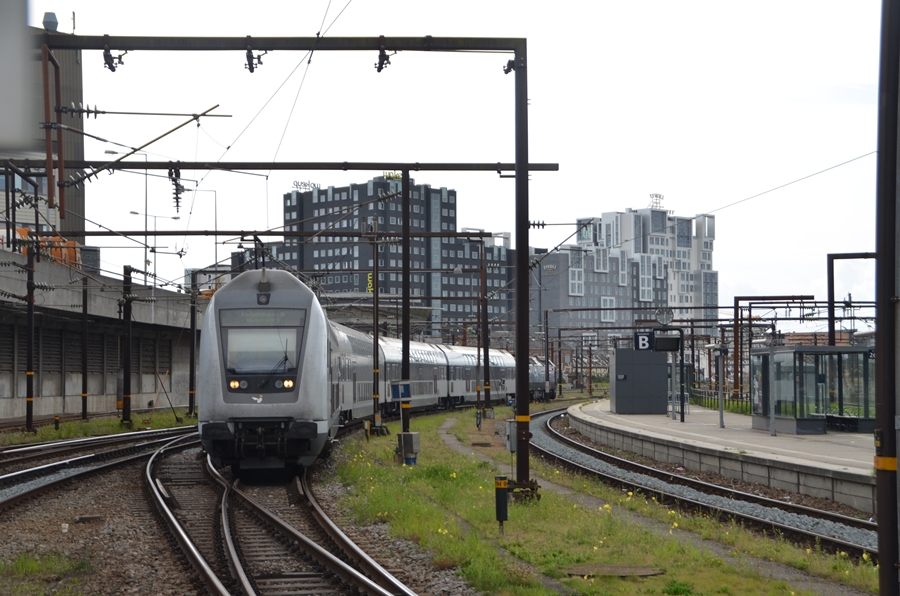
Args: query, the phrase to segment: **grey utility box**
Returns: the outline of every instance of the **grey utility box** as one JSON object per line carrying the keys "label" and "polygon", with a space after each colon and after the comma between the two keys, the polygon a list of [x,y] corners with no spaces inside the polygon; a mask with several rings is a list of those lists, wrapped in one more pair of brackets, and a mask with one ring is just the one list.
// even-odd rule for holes
{"label": "grey utility box", "polygon": [[666,414],[668,405],[667,390],[667,353],[648,350],[638,350],[623,348],[617,348],[610,359],[610,394],[611,412],[618,414]]}
{"label": "grey utility box", "polygon": [[397,435],[398,439],[398,447],[401,455],[404,461],[407,465],[413,465],[416,463],[417,455],[420,450],[420,440],[419,433],[415,432],[402,432]]}
{"label": "grey utility box", "polygon": [[514,419],[507,419],[506,422],[507,423],[506,428],[506,442],[507,450],[511,452],[516,452],[517,421]]}

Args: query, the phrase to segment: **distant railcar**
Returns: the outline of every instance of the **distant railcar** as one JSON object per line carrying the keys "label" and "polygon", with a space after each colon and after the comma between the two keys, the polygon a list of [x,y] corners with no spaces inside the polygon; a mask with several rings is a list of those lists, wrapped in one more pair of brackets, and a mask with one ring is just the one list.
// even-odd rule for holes
{"label": "distant railcar", "polygon": [[529,357],[529,390],[530,396],[533,401],[548,401],[555,398],[557,393],[557,368],[551,361],[545,366],[544,360],[536,356]]}

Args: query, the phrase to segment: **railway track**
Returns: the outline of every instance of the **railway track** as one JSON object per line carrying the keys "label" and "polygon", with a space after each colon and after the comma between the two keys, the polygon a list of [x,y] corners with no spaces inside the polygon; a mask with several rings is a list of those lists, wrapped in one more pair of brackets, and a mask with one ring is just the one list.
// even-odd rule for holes
{"label": "railway track", "polygon": [[197,449],[175,453],[176,444],[162,450],[148,462],[145,475],[146,486],[163,518],[210,593],[215,594],[241,593],[245,595],[332,594],[359,593],[385,596],[391,594],[415,594],[349,541],[337,527],[329,521],[315,501],[305,478],[296,478],[289,483],[246,484],[239,481],[231,482],[221,475]]}
{"label": "railway track", "polygon": [[[26,432],[26,422],[25,418],[20,417],[16,418],[0,420],[0,432]],[[49,426],[55,424],[57,416],[42,415],[33,417],[32,425],[35,430],[45,426]],[[120,416],[121,412],[116,410],[106,412],[93,412],[87,415],[87,420],[98,418],[116,417]],[[81,413],[58,414],[59,422],[65,422],[82,421]],[[141,408],[142,409],[132,409],[132,414],[137,418],[154,410]],[[163,410],[156,409],[157,414]]]}
{"label": "railway track", "polygon": [[[873,540],[878,525],[868,521],[767,498],[711,484],[659,470],[607,454],[564,436],[552,428],[551,421],[563,415],[558,409],[534,415],[532,419],[536,440],[531,444],[536,453],[555,463],[584,474],[598,477],[605,483],[654,497],[659,501],[693,513],[701,512],[712,516],[731,517],[749,526],[785,536],[804,546],[816,545],[831,552],[844,552],[857,559],[866,553],[877,560],[877,546],[839,537],[834,534],[843,534],[843,528],[850,529],[845,534],[868,539],[871,533]],[[781,512],[775,515],[760,515],[765,510]],[[800,523],[783,522],[779,519],[796,520]],[[682,487],[686,490],[674,490],[666,487]],[[829,531],[810,529],[817,527],[823,528]],[[702,496],[716,497],[711,500]]]}
{"label": "railway track", "polygon": [[[30,467],[21,467],[15,471],[6,473],[0,476],[0,511],[10,508],[26,500],[40,495],[63,484],[75,481],[85,481],[89,476],[147,458],[161,445],[171,441],[171,436],[148,439],[141,437],[131,437],[130,442],[123,446],[119,443],[118,447],[101,452]],[[186,437],[197,441],[196,432]]]}
{"label": "railway track", "polygon": [[2,475],[32,466],[35,462],[44,461],[50,462],[80,453],[88,453],[109,450],[118,445],[125,445],[196,433],[196,427],[179,427],[168,429],[145,431],[139,431],[109,435],[8,446],[0,448],[0,475]]}

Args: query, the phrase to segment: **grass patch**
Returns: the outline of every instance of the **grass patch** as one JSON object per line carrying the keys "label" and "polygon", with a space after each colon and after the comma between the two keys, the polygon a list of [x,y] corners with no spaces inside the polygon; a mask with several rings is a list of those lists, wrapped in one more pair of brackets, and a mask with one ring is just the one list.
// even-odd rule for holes
{"label": "grass patch", "polygon": [[[387,522],[393,535],[413,540],[431,551],[438,566],[455,568],[476,589],[493,594],[514,595],[551,594],[541,583],[538,573],[557,579],[579,594],[641,593],[646,594],[804,594],[746,568],[733,566],[710,553],[679,539],[677,529],[688,530],[729,545],[733,551],[785,563],[822,577],[871,590],[877,590],[877,570],[872,563],[855,565],[845,557],[830,557],[813,549],[806,553],[784,541],[760,538],[727,521],[685,517],[641,496],[616,491],[589,479],[568,474],[532,460],[531,471],[584,495],[592,495],[607,503],[591,511],[568,497],[541,490],[542,500],[509,504],[509,516],[501,536],[495,516],[494,478],[499,472],[495,464],[445,448],[436,429],[448,416],[459,419],[452,432],[466,444],[493,439],[494,420],[485,420],[480,431],[474,425],[474,412],[468,410],[414,420],[413,430],[420,433],[421,450],[416,466],[399,465],[394,459],[395,435],[346,441],[337,457],[340,480],[349,488],[344,498],[358,524]],[[577,564],[609,564],[650,566],[664,569],[665,575],[639,578],[596,577],[568,577],[567,568]],[[624,508],[667,523],[673,536],[661,536],[615,513]],[[508,461],[509,455],[502,447],[478,448],[500,461]],[[512,416],[511,407],[494,408],[497,421]]]}
{"label": "grass patch", "polygon": [[14,561],[0,561],[0,583],[3,587],[3,593],[13,596],[26,596],[52,594],[63,596],[81,594],[79,577],[90,571],[90,564],[84,560],[74,560],[68,557],[56,554],[50,554],[39,557],[29,554],[20,554]]}
{"label": "grass patch", "polygon": [[178,416],[184,421],[178,424],[171,410],[158,410],[151,417],[141,413],[133,413],[132,417],[134,428],[130,429],[123,425],[120,417],[112,416],[93,418],[86,421],[61,421],[57,431],[52,423],[39,427],[35,433],[19,432],[10,432],[0,433],[0,446],[4,446],[106,435],[128,432],[135,430],[152,429],[156,430],[186,426],[196,426],[197,418],[188,418],[186,410],[178,411]]}

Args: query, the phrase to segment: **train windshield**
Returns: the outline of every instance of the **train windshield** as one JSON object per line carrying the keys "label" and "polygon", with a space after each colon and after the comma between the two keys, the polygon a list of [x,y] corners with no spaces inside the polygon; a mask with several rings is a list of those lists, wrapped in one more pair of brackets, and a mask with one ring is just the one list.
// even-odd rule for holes
{"label": "train windshield", "polygon": [[233,374],[263,374],[296,372],[305,321],[305,309],[266,309],[224,309],[219,312],[219,319],[226,356],[226,369]]}

